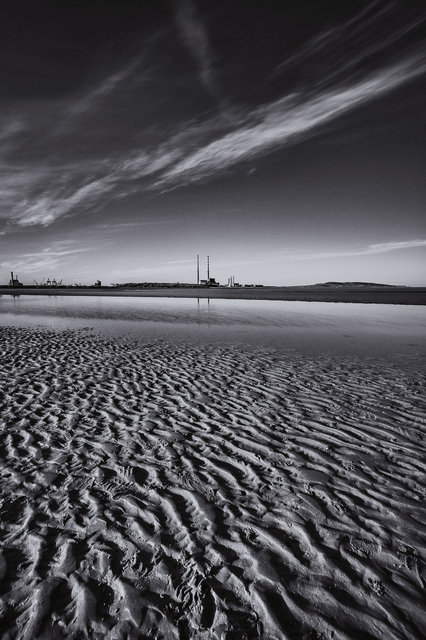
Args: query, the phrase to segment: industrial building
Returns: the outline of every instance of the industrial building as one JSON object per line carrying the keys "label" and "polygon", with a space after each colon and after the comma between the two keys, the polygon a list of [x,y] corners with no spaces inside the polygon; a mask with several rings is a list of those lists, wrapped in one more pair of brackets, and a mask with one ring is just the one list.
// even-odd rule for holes
{"label": "industrial building", "polygon": [[12,270],[11,272],[11,277],[9,282],[9,286],[14,287],[22,287],[23,285],[19,280],[18,276],[14,277],[14,274]]}
{"label": "industrial building", "polygon": [[199,275],[200,273],[199,256],[197,253],[197,285],[208,287],[219,287],[220,283],[216,281],[215,277],[210,277],[210,258],[207,254],[207,279],[200,279]]}

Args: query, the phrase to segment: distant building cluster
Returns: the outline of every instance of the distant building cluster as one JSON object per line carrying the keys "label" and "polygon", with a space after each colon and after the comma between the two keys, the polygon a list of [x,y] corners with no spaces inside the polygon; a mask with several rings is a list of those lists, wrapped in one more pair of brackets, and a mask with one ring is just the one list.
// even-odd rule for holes
{"label": "distant building cluster", "polygon": [[[208,288],[224,286],[231,288],[242,287],[261,287],[264,285],[254,284],[246,284],[242,285],[235,281],[235,275],[229,276],[226,285],[221,285],[216,279],[210,275],[210,255],[206,256],[206,267],[207,277],[204,279],[200,279],[200,257],[197,253],[196,260],[196,283],[144,282],[113,283],[109,286],[116,288],[138,288],[142,289],[151,288],[187,288],[206,287]],[[34,279],[32,285],[25,285],[25,286],[41,288],[49,287],[56,288],[103,288],[101,280],[96,280],[94,284],[90,285],[83,285],[80,283],[76,283],[68,285],[62,285],[62,279],[50,278],[44,279],[40,282]],[[18,276],[11,272],[9,286],[15,288],[24,286],[19,280]]]}
{"label": "distant building cluster", "polygon": [[[221,287],[220,283],[214,278],[210,276],[210,257],[211,256],[207,255],[207,279],[200,279],[200,265],[199,254],[197,254],[197,286],[208,287]],[[226,286],[230,288],[239,287],[261,287],[264,285],[254,284],[248,284],[242,285],[235,281],[235,276],[232,275],[228,277],[227,285]],[[186,286],[192,286],[191,284]]]}

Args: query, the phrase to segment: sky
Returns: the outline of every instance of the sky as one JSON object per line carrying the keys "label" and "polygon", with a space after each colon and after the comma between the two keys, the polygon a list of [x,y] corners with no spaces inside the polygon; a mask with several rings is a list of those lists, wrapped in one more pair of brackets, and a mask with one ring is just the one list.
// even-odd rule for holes
{"label": "sky", "polygon": [[426,9],[422,1],[240,0],[177,0],[111,1],[3,0],[0,12],[0,281],[7,282],[12,269],[26,285],[52,277],[65,283],[196,282],[196,254],[200,255],[202,277],[206,277],[206,256],[210,255],[210,274],[223,284],[232,274],[238,282],[271,285],[296,285],[332,281],[359,281],[426,286]]}

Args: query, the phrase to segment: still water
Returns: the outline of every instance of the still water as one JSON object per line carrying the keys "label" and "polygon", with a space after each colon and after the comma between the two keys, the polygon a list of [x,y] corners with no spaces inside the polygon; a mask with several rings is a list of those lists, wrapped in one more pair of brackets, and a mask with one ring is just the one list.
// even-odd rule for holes
{"label": "still water", "polygon": [[179,339],[208,343],[227,343],[287,349],[291,348],[315,353],[325,352],[356,353],[360,355],[385,355],[399,358],[421,360],[426,354],[426,307],[369,304],[241,300],[125,297],[93,296],[18,296],[2,295],[0,299],[0,326],[35,326],[59,329],[84,327],[99,332],[118,335],[132,335],[144,340],[163,339]]}

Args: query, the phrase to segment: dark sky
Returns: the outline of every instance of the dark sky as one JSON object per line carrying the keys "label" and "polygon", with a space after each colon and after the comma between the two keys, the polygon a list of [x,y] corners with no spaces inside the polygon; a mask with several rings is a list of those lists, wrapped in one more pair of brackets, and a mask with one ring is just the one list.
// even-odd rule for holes
{"label": "dark sky", "polygon": [[0,233],[2,281],[13,268],[25,283],[52,277],[68,282],[195,281],[195,254],[211,255],[211,273],[224,283],[231,274],[239,281],[272,284],[303,284],[332,280],[355,280],[426,285],[426,37],[426,12],[423,2],[303,1],[233,0],[55,1],[2,1],[0,11]]}

